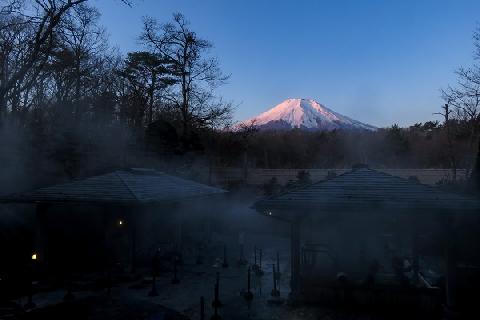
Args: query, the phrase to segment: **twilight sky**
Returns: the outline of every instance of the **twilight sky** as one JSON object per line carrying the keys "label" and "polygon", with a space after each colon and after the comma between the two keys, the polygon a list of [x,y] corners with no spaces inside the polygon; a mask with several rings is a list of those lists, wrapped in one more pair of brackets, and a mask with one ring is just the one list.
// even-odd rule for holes
{"label": "twilight sky", "polygon": [[136,0],[132,8],[120,4],[120,0],[92,0],[102,14],[102,24],[107,28],[112,43],[124,53],[140,49],[137,38],[141,31],[142,16],[152,16],[163,22],[169,21],[173,12],[181,12],[190,20],[192,29],[215,45],[212,54],[218,57],[224,72],[231,75],[229,82],[218,91],[227,100],[236,104],[235,120],[243,120],[262,112],[288,98],[312,98],[336,111],[361,121],[378,126],[388,126],[394,124],[406,125],[439,118],[431,114],[438,111],[441,104],[439,89],[455,81],[453,72],[459,65],[471,65],[473,48],[472,33],[480,21],[480,0],[288,0]]}

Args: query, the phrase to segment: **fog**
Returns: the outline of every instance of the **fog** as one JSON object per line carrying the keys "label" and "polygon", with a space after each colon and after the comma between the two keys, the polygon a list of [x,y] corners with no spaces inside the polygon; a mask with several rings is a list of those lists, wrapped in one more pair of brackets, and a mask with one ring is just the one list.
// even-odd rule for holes
{"label": "fog", "polygon": [[[0,4],[0,319],[206,319],[417,319],[471,319],[477,313],[477,289],[480,284],[480,209],[479,68],[477,60],[456,70],[456,81],[439,91],[444,103],[429,120],[400,127],[394,123],[382,128],[348,124],[351,119],[330,113],[328,126],[319,118],[305,120],[300,99],[295,129],[279,118],[262,127],[253,122],[238,124],[233,122],[243,103],[221,96],[220,86],[229,85],[230,70],[224,70],[207,30],[197,30],[183,13],[173,13],[166,21],[144,16],[133,51],[122,54],[111,42],[94,1],[33,1],[9,0]],[[474,56],[480,58],[480,29],[472,30]],[[136,1],[117,1],[116,5],[131,9]]]}

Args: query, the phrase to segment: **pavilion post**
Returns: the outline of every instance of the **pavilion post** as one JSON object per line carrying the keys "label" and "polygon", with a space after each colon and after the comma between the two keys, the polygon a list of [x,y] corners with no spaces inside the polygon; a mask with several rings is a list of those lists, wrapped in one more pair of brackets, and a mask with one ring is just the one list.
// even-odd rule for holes
{"label": "pavilion post", "polygon": [[450,214],[448,214],[445,222],[446,242],[445,252],[446,274],[446,286],[445,290],[446,296],[446,305],[449,310],[455,310],[456,304],[456,289],[457,267],[455,241],[456,241],[454,228],[453,223],[453,216]]}
{"label": "pavilion post", "polygon": [[128,208],[129,212],[129,223],[128,223],[130,235],[130,248],[131,250],[130,255],[131,263],[130,261],[131,269],[131,273],[135,273],[136,272],[137,262],[137,236],[138,220],[138,216],[139,212],[135,213],[133,209],[132,208]]}
{"label": "pavilion post", "polygon": [[110,294],[112,285],[111,280],[111,267],[113,258],[109,238],[110,240],[110,228],[109,224],[110,220],[110,212],[105,205],[102,209],[102,231],[103,229],[102,245],[103,253],[102,266],[105,278],[105,286],[107,290],[108,294]]}
{"label": "pavilion post", "polygon": [[300,257],[301,253],[300,244],[300,222],[297,220],[291,222],[291,291],[290,295],[294,296],[298,294],[300,287]]}
{"label": "pavilion post", "polygon": [[182,265],[183,261],[183,225],[184,219],[182,214],[181,211],[178,215],[176,222],[175,229],[175,249],[177,253],[179,260],[179,261]]}
{"label": "pavilion post", "polygon": [[33,249],[32,254],[36,254],[36,259],[45,262],[47,261],[46,257],[47,245],[46,219],[48,208],[48,204],[37,204],[36,207],[34,232]]}
{"label": "pavilion post", "polygon": [[102,243],[104,251],[103,254],[105,257],[108,251],[109,227],[109,215],[107,210],[104,206],[102,209],[102,215],[101,226],[103,231],[102,238]]}
{"label": "pavilion post", "polygon": [[417,224],[413,224],[412,237],[412,266],[414,278],[414,285],[418,285],[419,281],[420,263],[419,242],[419,232]]}

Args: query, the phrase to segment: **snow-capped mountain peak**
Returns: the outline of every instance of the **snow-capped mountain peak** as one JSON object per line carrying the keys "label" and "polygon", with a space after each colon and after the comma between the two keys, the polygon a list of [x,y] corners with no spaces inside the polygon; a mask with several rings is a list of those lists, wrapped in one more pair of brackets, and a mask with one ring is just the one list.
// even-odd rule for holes
{"label": "snow-capped mountain peak", "polygon": [[261,129],[288,129],[297,128],[309,130],[323,130],[346,129],[353,129],[376,130],[374,126],[368,125],[340,114],[320,104],[312,99],[302,99],[297,98],[286,100],[265,112],[255,117],[241,123],[245,125],[254,125]]}

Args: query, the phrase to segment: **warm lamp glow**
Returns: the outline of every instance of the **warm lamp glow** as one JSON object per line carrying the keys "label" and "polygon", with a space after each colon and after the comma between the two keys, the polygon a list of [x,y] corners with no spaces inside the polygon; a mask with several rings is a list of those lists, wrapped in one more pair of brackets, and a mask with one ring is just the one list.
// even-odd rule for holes
{"label": "warm lamp glow", "polygon": [[119,220],[118,223],[119,226],[122,226],[124,224],[123,220]]}
{"label": "warm lamp glow", "polygon": [[33,253],[31,257],[32,260],[37,260],[37,254],[35,253]]}

